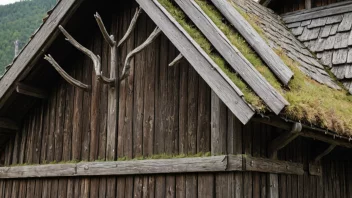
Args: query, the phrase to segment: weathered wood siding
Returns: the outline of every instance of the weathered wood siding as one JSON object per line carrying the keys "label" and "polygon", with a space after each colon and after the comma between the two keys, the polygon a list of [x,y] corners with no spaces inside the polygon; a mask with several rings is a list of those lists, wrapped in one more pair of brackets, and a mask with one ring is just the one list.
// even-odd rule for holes
{"label": "weathered wood siding", "polygon": [[[93,84],[92,92],[84,92],[73,87],[61,79],[51,89],[49,100],[38,101],[22,122],[21,131],[14,136],[0,153],[0,163],[6,166],[17,164],[42,164],[75,160],[80,161],[113,160],[123,157],[132,158],[164,153],[169,154],[193,154],[213,151],[217,154],[247,154],[256,157],[267,157],[267,144],[278,135],[278,129],[253,122],[244,127],[219,100],[213,104],[221,103],[218,111],[219,119],[217,125],[220,135],[211,136],[212,126],[211,119],[212,95],[211,90],[186,61],[174,67],[166,66],[179,54],[165,36],[162,36],[146,50],[137,55],[133,61],[130,77],[117,86],[118,110],[118,130],[115,135],[116,139],[108,138],[107,132],[108,94],[107,86],[98,83],[92,73],[93,69],[90,60],[77,53],[72,60],[67,60],[68,71],[71,75],[87,84]],[[0,197],[138,197],[266,197],[269,186],[267,180],[270,176],[265,173],[235,172],[233,173],[209,173],[144,175],[120,177],[97,177],[0,180]],[[279,197],[347,197],[351,183],[351,167],[349,163],[325,162],[323,177],[310,176],[306,172],[304,176],[288,175],[279,175]],[[279,153],[278,159],[302,163],[308,171],[308,163],[315,157],[310,155],[313,146],[311,141],[299,137]],[[135,32],[118,53],[119,73],[121,70],[127,53],[144,41],[154,28],[154,23],[144,15],[139,21]],[[108,45],[104,43],[97,26],[85,45],[102,57],[104,74],[108,74]],[[119,39],[123,36],[135,11],[133,8],[112,16],[109,27]],[[211,144],[215,137],[218,144]],[[103,17],[107,25],[109,19]],[[106,145],[117,145],[112,148]]]}
{"label": "weathered wood siding", "polygon": [[[305,0],[287,0],[283,1],[277,0],[275,1],[273,1],[273,3],[269,5],[270,8],[279,13],[282,14],[289,12],[298,11],[296,10],[301,10],[305,9]],[[312,8],[332,4],[338,2],[347,1],[349,0],[311,0],[311,4]]]}

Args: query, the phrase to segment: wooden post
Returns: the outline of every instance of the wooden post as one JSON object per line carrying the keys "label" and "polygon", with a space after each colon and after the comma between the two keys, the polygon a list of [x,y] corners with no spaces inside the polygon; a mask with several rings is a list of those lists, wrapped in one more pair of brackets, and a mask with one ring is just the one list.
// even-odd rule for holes
{"label": "wooden post", "polygon": [[312,7],[311,0],[305,0],[305,9],[311,9]]}

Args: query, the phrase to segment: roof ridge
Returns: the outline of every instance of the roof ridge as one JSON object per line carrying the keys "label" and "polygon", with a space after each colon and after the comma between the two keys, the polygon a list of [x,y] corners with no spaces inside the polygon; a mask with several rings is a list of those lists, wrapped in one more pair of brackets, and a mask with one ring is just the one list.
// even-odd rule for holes
{"label": "roof ridge", "polygon": [[352,4],[352,0],[348,0],[348,1],[339,2],[330,4],[325,6],[322,6],[310,9],[306,9],[294,11],[286,13],[281,15],[281,17],[285,17],[290,16],[303,14],[308,13],[324,10],[342,6]]}
{"label": "roof ridge", "polygon": [[320,7],[316,9],[308,10],[297,11],[291,14],[282,15],[283,21],[286,23],[290,23],[304,21],[312,19],[320,18],[330,16],[341,14],[349,12],[352,12],[352,1],[348,1],[348,2],[339,3],[338,5],[334,4],[327,6]]}

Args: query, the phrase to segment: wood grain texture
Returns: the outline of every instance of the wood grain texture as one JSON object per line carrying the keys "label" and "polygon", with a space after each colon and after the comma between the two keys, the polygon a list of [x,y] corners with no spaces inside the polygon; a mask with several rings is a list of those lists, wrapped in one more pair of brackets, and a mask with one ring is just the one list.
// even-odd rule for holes
{"label": "wood grain texture", "polygon": [[[177,0],[176,2],[185,13],[193,22],[198,28],[207,38],[224,58],[241,77],[254,91],[274,112],[278,114],[285,106],[289,104],[266,80],[254,67],[229,40],[224,34],[212,21],[194,1],[182,0]],[[270,58],[271,61],[276,59]],[[264,50],[268,51],[267,49]]]}
{"label": "wood grain texture", "polygon": [[293,72],[289,69],[287,65],[285,65],[281,59],[267,44],[261,37],[257,32],[246,20],[231,4],[231,3],[226,0],[212,0],[212,2],[219,10],[224,16],[236,29],[246,40],[264,61],[267,65],[273,72],[281,81],[285,85],[287,85],[293,76]]}
{"label": "wood grain texture", "polygon": [[[216,67],[214,63],[205,58],[207,56],[203,50],[196,44],[177,22],[174,21],[174,20],[162,6],[156,2],[142,1],[137,1],[141,6],[153,20],[168,37],[171,41],[192,65],[200,75],[208,84],[218,95],[231,110],[243,123],[247,123],[249,119],[253,116],[253,112],[243,100],[244,99],[237,97],[239,96],[231,86],[222,78],[220,74],[210,68]],[[194,59],[194,57],[198,57],[198,60]]]}

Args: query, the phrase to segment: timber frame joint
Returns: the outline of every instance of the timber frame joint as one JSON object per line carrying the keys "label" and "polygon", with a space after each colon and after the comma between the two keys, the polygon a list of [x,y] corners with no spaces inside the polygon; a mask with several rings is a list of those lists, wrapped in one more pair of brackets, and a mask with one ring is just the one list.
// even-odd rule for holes
{"label": "timber frame joint", "polygon": [[303,127],[301,123],[297,122],[295,123],[293,123],[291,131],[285,133],[280,135],[280,136],[275,139],[269,144],[269,149],[268,147],[269,153],[271,158],[277,158],[277,152],[288,145],[291,142],[299,136],[302,131]]}

